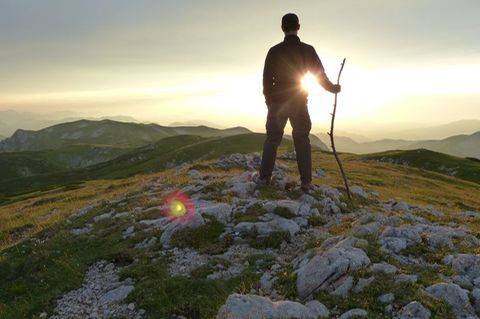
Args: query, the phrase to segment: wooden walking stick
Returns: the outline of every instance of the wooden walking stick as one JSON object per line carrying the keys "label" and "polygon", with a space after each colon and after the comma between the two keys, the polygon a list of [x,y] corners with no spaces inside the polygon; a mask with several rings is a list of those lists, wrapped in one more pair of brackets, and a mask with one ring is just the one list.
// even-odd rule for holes
{"label": "wooden walking stick", "polygon": [[[346,189],[347,195],[350,200],[352,198],[349,186],[348,180],[344,171],[342,163],[339,156],[336,151],[334,139],[334,123],[336,114],[337,104],[337,97],[338,93],[335,93],[334,105],[331,121],[330,133],[326,133],[330,136],[331,147],[340,170]],[[340,77],[343,70],[346,59],[344,58],[342,62],[340,70],[338,74],[337,81],[338,85],[340,81]]]}

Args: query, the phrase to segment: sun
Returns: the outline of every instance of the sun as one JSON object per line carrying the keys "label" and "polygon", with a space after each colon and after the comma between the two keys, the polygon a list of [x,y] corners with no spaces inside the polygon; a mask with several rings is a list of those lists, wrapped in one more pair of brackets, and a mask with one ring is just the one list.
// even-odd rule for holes
{"label": "sun", "polygon": [[316,78],[309,72],[303,77],[301,84],[302,82],[302,88],[308,92],[310,93],[318,89],[318,83]]}

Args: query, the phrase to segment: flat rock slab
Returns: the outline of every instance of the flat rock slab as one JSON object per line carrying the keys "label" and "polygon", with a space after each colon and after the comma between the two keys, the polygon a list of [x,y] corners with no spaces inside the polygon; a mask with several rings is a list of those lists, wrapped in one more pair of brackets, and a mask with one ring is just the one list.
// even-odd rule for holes
{"label": "flat rock slab", "polygon": [[319,289],[325,288],[332,283],[349,272],[366,266],[370,264],[370,260],[363,250],[354,247],[342,246],[339,243],[328,251],[313,258],[304,266],[297,270],[297,291],[300,298],[305,299]]}
{"label": "flat rock slab", "polygon": [[282,301],[274,302],[265,297],[254,295],[231,294],[228,298],[225,304],[220,309],[217,315],[217,319],[229,319],[233,318],[238,319],[316,319],[320,317],[324,317],[326,312],[328,312],[324,306],[318,302],[319,303],[310,304],[310,307],[297,302],[289,301]]}

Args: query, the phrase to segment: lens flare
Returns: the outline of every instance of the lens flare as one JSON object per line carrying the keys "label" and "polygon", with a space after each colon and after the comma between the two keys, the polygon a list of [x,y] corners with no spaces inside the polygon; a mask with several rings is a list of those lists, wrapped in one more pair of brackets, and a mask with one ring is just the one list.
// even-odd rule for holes
{"label": "lens flare", "polygon": [[170,193],[165,196],[163,203],[163,215],[168,218],[172,221],[182,223],[187,223],[193,218],[194,214],[194,205],[191,199],[187,196],[179,191],[175,191]]}

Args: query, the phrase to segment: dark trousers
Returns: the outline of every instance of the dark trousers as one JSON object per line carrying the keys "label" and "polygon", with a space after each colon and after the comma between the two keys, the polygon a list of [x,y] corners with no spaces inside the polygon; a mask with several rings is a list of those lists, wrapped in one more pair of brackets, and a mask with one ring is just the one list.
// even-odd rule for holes
{"label": "dark trousers", "polygon": [[306,184],[311,183],[312,179],[311,148],[309,137],[311,126],[311,122],[306,102],[301,101],[296,103],[279,103],[273,104],[268,107],[268,112],[266,126],[267,137],[263,146],[263,152],[260,171],[260,178],[264,180],[270,180],[273,170],[277,153],[277,149],[281,142],[286,124],[289,119],[292,127],[292,133],[296,154],[296,158],[302,184]]}

